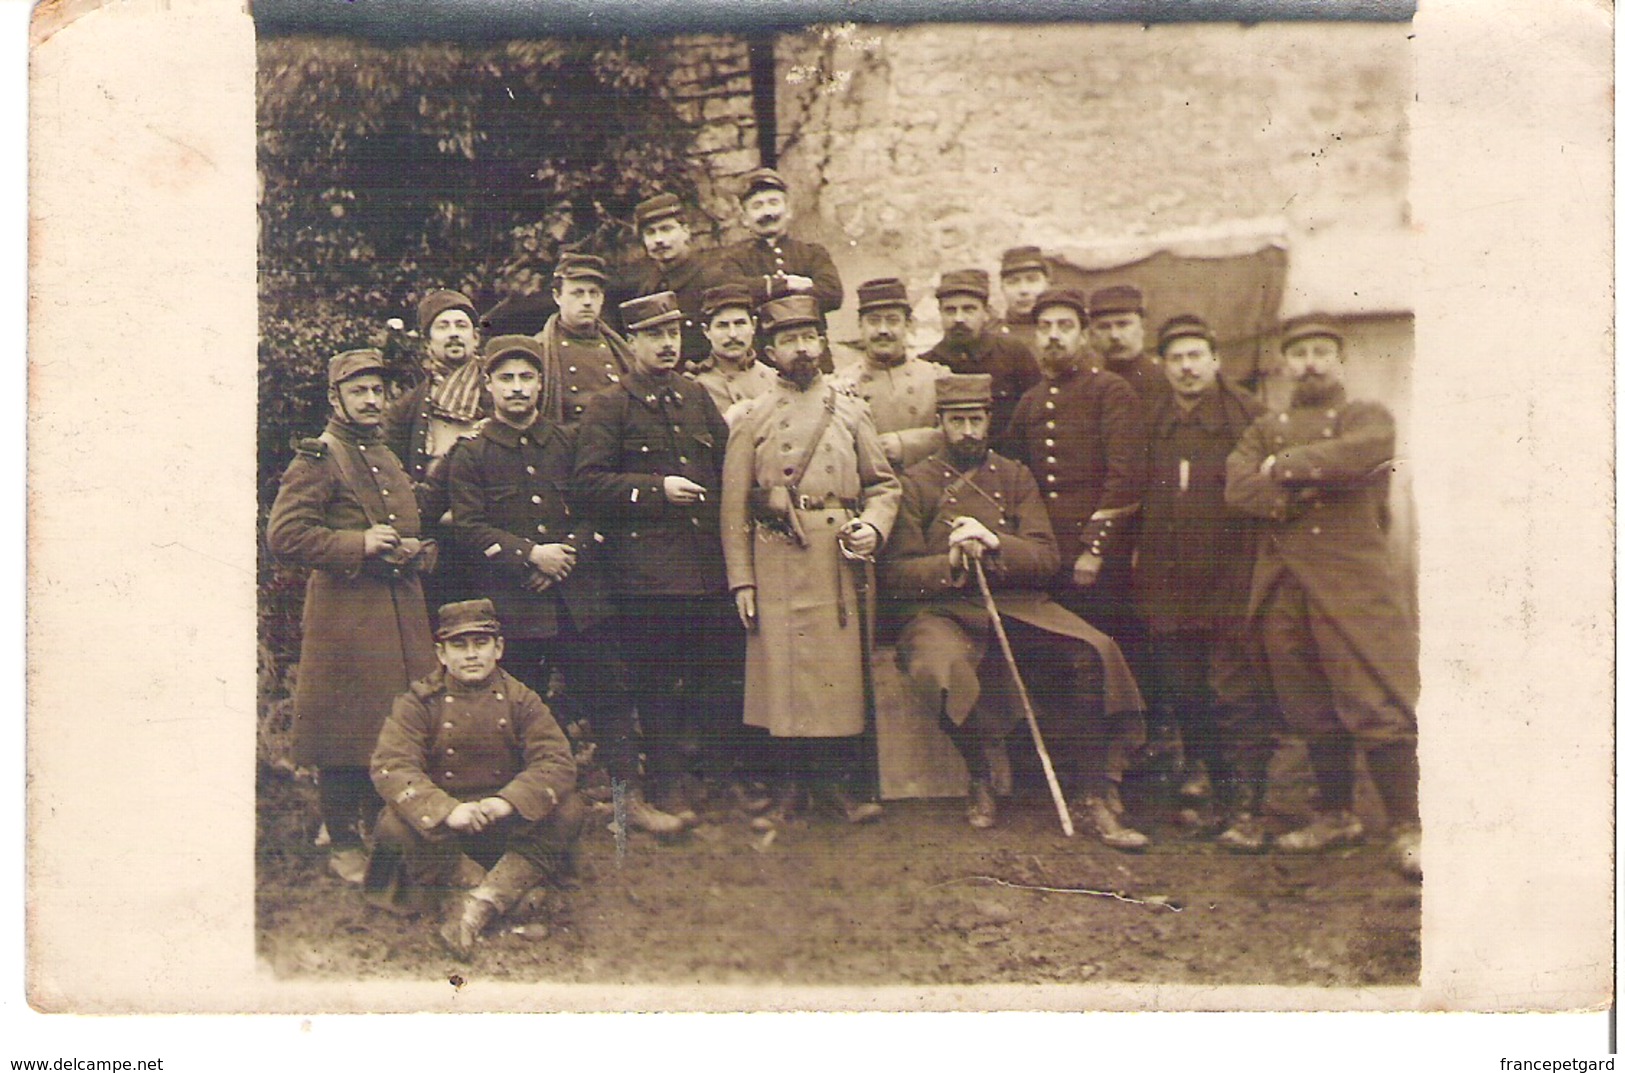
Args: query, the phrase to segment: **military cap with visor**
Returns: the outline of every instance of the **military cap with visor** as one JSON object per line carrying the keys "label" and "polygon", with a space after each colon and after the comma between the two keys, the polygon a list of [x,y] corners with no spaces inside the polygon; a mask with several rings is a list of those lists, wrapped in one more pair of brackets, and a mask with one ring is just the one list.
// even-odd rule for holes
{"label": "military cap with visor", "polygon": [[540,373],[545,375],[545,356],[540,344],[531,335],[509,334],[492,338],[485,345],[482,366],[485,373],[489,375],[501,362],[509,360],[522,360],[530,364]]}
{"label": "military cap with visor", "polygon": [[869,280],[859,285],[857,310],[860,315],[875,309],[888,308],[901,308],[911,313],[912,307],[908,297],[906,287],[900,279],[889,277]]}
{"label": "military cap with visor", "polygon": [[821,325],[820,309],[816,298],[810,295],[792,295],[764,303],[756,312],[762,331],[768,335],[781,330],[794,327]]}
{"label": "military cap with visor", "polygon": [[1090,317],[1115,314],[1132,313],[1142,315],[1146,312],[1143,293],[1133,285],[1121,284],[1098,289],[1090,295],[1088,300]]}
{"label": "military cap with visor", "polygon": [[934,294],[939,300],[952,295],[969,295],[980,299],[985,302],[990,296],[990,278],[986,270],[971,268],[944,272]]}
{"label": "military cap with visor", "polygon": [[741,200],[746,199],[759,190],[766,189],[788,192],[788,184],[779,172],[772,168],[762,167],[748,172],[743,178],[743,186],[739,196]]}
{"label": "military cap with visor", "polygon": [[1057,305],[1069,307],[1077,313],[1081,324],[1088,320],[1088,305],[1083,295],[1077,290],[1070,288],[1050,288],[1041,293],[1033,304],[1034,315],[1047,307]]}
{"label": "military cap with visor", "polygon": [[606,261],[596,255],[568,252],[561,255],[553,271],[553,277],[555,281],[579,279],[591,279],[603,284],[608,278]]}
{"label": "military cap with visor", "polygon": [[342,352],[331,358],[328,364],[327,381],[329,387],[335,387],[349,380],[370,373],[384,376],[388,370],[381,351],[370,348],[362,348]]}
{"label": "military cap with visor", "polygon": [[709,288],[702,294],[701,313],[703,319],[708,322],[721,310],[732,307],[742,307],[748,312],[753,310],[755,303],[751,288],[745,284],[736,282],[722,284]]}
{"label": "military cap with visor", "polygon": [[1006,276],[1019,272],[1030,270],[1038,270],[1048,274],[1050,270],[1040,248],[1035,246],[1020,246],[1005,250],[1001,258],[1000,275]]}
{"label": "military cap with visor", "polygon": [[1283,350],[1295,342],[1312,337],[1325,337],[1335,340],[1339,346],[1344,345],[1344,337],[1340,330],[1333,325],[1324,314],[1315,313],[1292,318],[1283,324],[1280,345]]}
{"label": "military cap with visor", "polygon": [[469,634],[500,635],[502,626],[496,616],[493,602],[488,597],[444,604],[437,611],[438,627],[435,634],[436,641],[445,641],[455,637]]}
{"label": "military cap with visor", "polygon": [[634,211],[635,228],[640,232],[650,224],[664,219],[683,216],[683,206],[678,197],[669,193],[661,192],[637,204]]}
{"label": "military cap with visor", "polygon": [[991,410],[993,398],[992,391],[992,374],[950,374],[938,378],[935,383],[936,397],[936,407],[939,411],[954,409],[978,409]]}
{"label": "military cap with visor", "polygon": [[1206,341],[1210,348],[1216,347],[1216,339],[1211,329],[1201,318],[1190,314],[1182,314],[1170,318],[1162,324],[1158,332],[1157,349],[1159,354],[1164,354],[1168,346],[1174,341],[1181,338],[1200,338]]}
{"label": "military cap with visor", "polygon": [[629,333],[684,319],[674,291],[663,291],[654,294],[638,297],[619,304],[623,322]]}

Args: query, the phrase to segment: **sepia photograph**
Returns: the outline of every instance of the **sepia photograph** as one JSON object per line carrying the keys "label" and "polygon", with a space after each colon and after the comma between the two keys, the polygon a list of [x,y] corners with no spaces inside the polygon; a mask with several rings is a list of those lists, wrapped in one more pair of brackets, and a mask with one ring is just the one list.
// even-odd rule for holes
{"label": "sepia photograph", "polygon": [[[425,1061],[468,1042],[434,1013],[675,1013],[669,1017],[549,1017],[549,1058],[581,1046],[682,1054],[731,1034],[729,1062],[824,1063],[849,1039],[906,1033],[924,1066],[1059,1053],[1086,1034],[1092,1055],[1244,1053],[1352,1069],[1384,1050],[1512,1061],[1501,1025],[1594,1055],[1616,978],[1611,13],[1584,2],[1066,3],[525,4],[431,0],[62,0],[28,19],[26,594],[26,784],[18,936],[20,1038],[72,1055],[168,1061],[200,1021],[236,1065],[323,1068],[389,1047]],[[530,1047],[533,1017],[459,1022]]]}
{"label": "sepia photograph", "polygon": [[255,6],[259,261],[259,751],[255,861],[257,954],[285,978],[420,977],[456,971],[516,982],[813,985],[1135,983],[1414,987],[1421,963],[1416,543],[1406,447],[1414,340],[1406,107],[1414,84],[1409,22],[824,24],[768,31],[486,39],[487,27],[357,22],[357,32],[307,32],[269,2]]}

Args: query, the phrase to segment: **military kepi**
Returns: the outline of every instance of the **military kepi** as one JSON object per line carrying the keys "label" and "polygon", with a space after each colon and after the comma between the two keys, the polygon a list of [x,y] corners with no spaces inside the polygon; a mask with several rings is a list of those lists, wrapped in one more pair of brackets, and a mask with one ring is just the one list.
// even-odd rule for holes
{"label": "military kepi", "polygon": [[1216,340],[1210,328],[1201,318],[1190,314],[1183,314],[1172,317],[1164,322],[1159,330],[1157,346],[1159,355],[1165,352],[1169,344],[1178,339],[1191,337],[1204,339],[1210,347],[1216,346]]}
{"label": "military kepi", "polygon": [[608,279],[605,259],[594,255],[568,252],[561,255],[554,269],[553,275],[555,280],[590,279],[595,280],[601,284]]}
{"label": "military kepi", "polygon": [[769,334],[786,328],[820,324],[820,310],[816,298],[810,295],[792,295],[765,303],[756,311],[763,332]]}
{"label": "military kepi", "polygon": [[477,316],[473,302],[467,295],[457,291],[441,289],[433,291],[423,297],[417,307],[417,323],[419,332],[425,334],[438,316],[450,309],[462,309],[468,312],[471,320],[476,320]]}
{"label": "military kepi", "polygon": [[1283,349],[1300,340],[1313,337],[1326,337],[1335,340],[1341,347],[1344,343],[1344,338],[1340,330],[1333,326],[1325,315],[1316,313],[1292,318],[1283,324],[1280,345]]}
{"label": "military kepi", "polygon": [[788,192],[788,184],[779,172],[771,168],[761,167],[748,172],[744,177],[740,199],[746,199],[759,190],[768,189]]}
{"label": "military kepi", "polygon": [[457,636],[475,633],[493,635],[499,635],[502,627],[496,616],[493,603],[490,599],[483,598],[445,604],[440,607],[437,614],[438,626],[435,636],[438,641],[445,641]]}
{"label": "military kepi", "polygon": [[1035,313],[1049,306],[1058,305],[1069,307],[1077,312],[1080,322],[1086,321],[1088,316],[1087,302],[1081,293],[1072,288],[1050,288],[1041,293],[1035,301],[1033,308]]}
{"label": "military kepi", "polygon": [[620,304],[623,323],[629,333],[684,319],[675,292],[663,291],[657,293],[636,298]]}
{"label": "military kepi", "polygon": [[673,194],[662,192],[639,203],[634,210],[635,228],[640,232],[649,224],[672,217],[681,217],[683,212],[681,201]]}
{"label": "military kepi", "polygon": [[749,311],[754,305],[752,293],[749,287],[741,283],[726,283],[706,289],[702,297],[701,315],[708,321],[724,308],[735,307],[742,307]]}
{"label": "military kepi", "polygon": [[509,334],[495,337],[489,340],[484,348],[483,369],[488,374],[502,361],[513,359],[523,360],[530,364],[541,374],[545,376],[545,356],[540,344],[530,335]]}
{"label": "military kepi", "polygon": [[988,374],[950,374],[937,379],[935,384],[936,394],[936,405],[938,410],[958,409],[992,409],[992,376]]}
{"label": "military kepi", "polygon": [[1135,313],[1143,316],[1145,312],[1144,298],[1142,292],[1132,285],[1123,284],[1105,287],[1095,291],[1088,297],[1090,317],[1112,314]]}
{"label": "military kepi", "polygon": [[970,295],[986,301],[990,294],[990,280],[987,271],[971,268],[944,272],[934,295],[939,299],[953,295]]}
{"label": "military kepi", "polygon": [[385,374],[386,366],[382,353],[375,349],[365,348],[341,352],[330,359],[328,366],[328,385],[332,387],[361,375],[369,373]]}
{"label": "military kepi", "polygon": [[1038,246],[1021,246],[1008,249],[1002,254],[1000,270],[1001,276],[1007,276],[1021,271],[1038,270],[1048,274],[1049,267]]}
{"label": "military kepi", "polygon": [[897,307],[912,311],[912,307],[909,301],[906,288],[900,279],[889,277],[869,280],[858,286],[858,314],[862,314],[875,309]]}

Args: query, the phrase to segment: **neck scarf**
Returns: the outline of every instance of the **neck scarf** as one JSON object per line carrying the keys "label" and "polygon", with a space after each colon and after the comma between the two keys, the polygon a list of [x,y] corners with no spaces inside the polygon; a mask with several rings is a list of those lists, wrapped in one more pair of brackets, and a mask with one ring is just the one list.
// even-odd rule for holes
{"label": "neck scarf", "polygon": [[430,410],[434,416],[456,423],[471,423],[480,416],[481,376],[478,362],[472,358],[432,383],[428,395]]}

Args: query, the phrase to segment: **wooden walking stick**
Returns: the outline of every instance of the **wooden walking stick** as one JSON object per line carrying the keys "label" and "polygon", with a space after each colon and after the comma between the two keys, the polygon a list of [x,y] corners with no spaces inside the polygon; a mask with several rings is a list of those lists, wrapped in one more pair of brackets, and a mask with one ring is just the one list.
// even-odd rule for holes
{"label": "wooden walking stick", "polygon": [[1063,829],[1067,837],[1075,836],[1074,825],[1038,725],[1033,705],[1019,670],[996,604],[987,581],[979,554],[971,554],[970,558],[985,607],[990,617],[1010,673],[1016,685],[1022,703],[1027,724],[1043,768],[1047,783]]}

